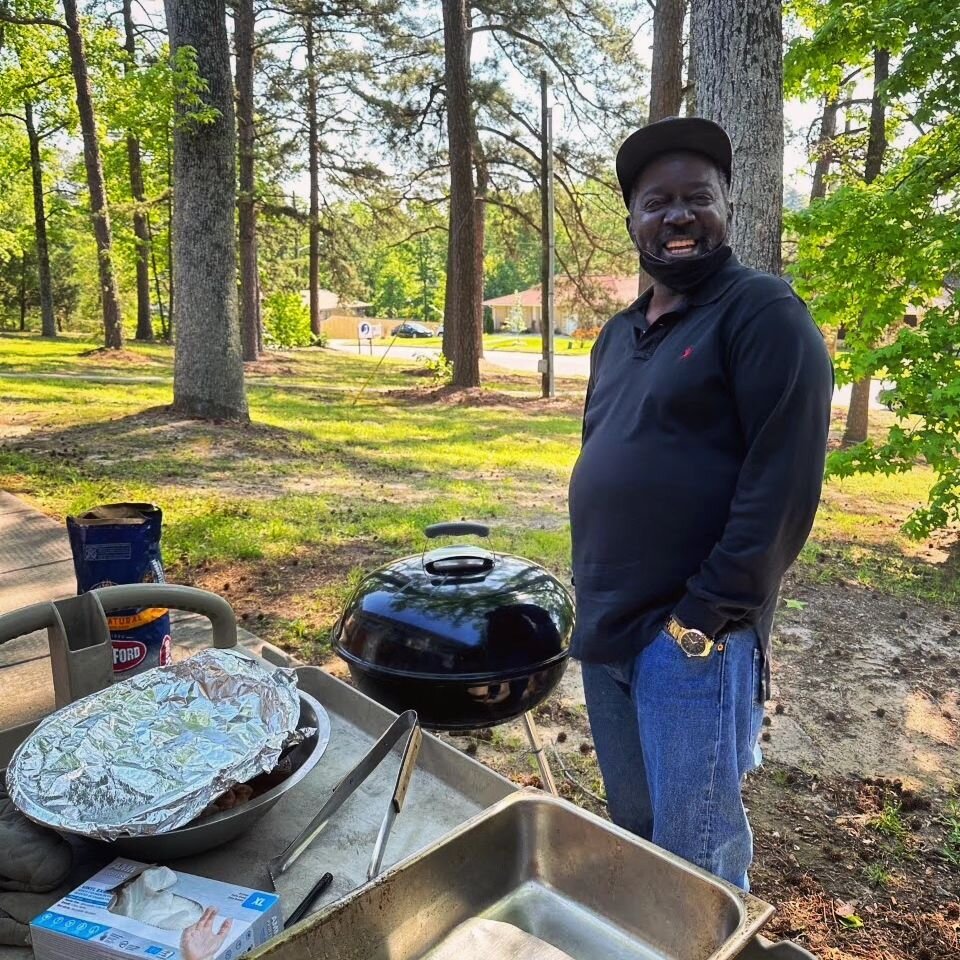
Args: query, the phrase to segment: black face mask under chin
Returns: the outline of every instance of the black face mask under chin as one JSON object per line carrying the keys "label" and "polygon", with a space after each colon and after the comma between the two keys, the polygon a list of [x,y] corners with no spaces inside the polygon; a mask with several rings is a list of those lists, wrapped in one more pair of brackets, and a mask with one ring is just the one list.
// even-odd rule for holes
{"label": "black face mask under chin", "polygon": [[691,291],[717,272],[730,257],[733,252],[728,244],[723,244],[703,256],[665,260],[645,252],[640,251],[640,261],[643,268],[653,279],[673,291],[684,293]]}

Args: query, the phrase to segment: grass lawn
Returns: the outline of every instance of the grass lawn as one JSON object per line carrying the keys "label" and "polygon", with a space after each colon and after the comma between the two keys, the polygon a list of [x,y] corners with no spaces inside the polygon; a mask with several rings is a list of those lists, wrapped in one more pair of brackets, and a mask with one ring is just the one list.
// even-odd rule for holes
{"label": "grass lawn", "polygon": [[[509,374],[489,376],[483,392],[458,400],[441,392],[409,362],[385,362],[363,394],[358,392],[371,371],[367,361],[316,349],[272,354],[247,370],[252,426],[241,427],[177,420],[164,410],[172,396],[170,347],[130,345],[120,357],[98,352],[90,342],[5,336],[0,337],[0,486],[26,497],[57,518],[112,500],[151,500],[165,510],[164,555],[171,578],[215,586],[248,584],[235,598],[245,614],[262,617],[266,635],[310,658],[323,657],[328,631],[351,583],[375,563],[424,548],[423,527],[439,520],[467,517],[491,522],[494,548],[529,556],[567,579],[569,541],[565,486],[579,447],[582,380],[561,381],[558,400],[537,399],[536,378]],[[892,593],[957,602],[957,582],[946,536],[917,545],[898,531],[909,510],[922,500],[933,474],[920,467],[900,477],[859,477],[828,483],[812,539],[800,561],[815,581],[848,579]],[[158,378],[158,382],[98,383],[96,376]],[[269,587],[263,596],[253,583]]]}

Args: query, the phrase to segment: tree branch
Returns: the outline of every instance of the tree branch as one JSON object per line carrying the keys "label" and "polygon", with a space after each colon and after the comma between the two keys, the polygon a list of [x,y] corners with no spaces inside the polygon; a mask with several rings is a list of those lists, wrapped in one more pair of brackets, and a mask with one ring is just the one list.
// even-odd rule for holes
{"label": "tree branch", "polygon": [[8,23],[13,25],[26,26],[49,26],[61,29],[66,32],[69,32],[69,28],[66,23],[52,18],[40,17],[18,17],[7,12],[4,5],[0,10],[0,22]]}
{"label": "tree branch", "polygon": [[538,165],[541,161],[540,155],[519,140],[504,131],[484,125],[477,124],[477,130],[498,136],[513,145],[520,150],[528,154]]}

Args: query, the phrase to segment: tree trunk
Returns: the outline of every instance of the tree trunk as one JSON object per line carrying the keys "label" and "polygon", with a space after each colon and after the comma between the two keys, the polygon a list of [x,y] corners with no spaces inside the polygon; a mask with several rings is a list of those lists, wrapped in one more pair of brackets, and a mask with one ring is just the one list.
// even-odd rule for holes
{"label": "tree trunk", "polygon": [[[135,339],[139,341],[152,342],[154,338],[152,326],[150,284],[150,238],[144,204],[145,200],[139,139],[128,131],[126,141],[131,191],[135,204],[133,223],[136,246],[137,325]],[[136,67],[136,44],[135,29],[132,14],[132,0],[123,0],[124,47],[128,57],[124,64],[124,74],[128,74]]]}
{"label": "tree trunk", "polygon": [[[887,144],[885,129],[886,111],[880,88],[889,76],[889,52],[878,48],[874,53],[874,75],[869,134],[864,173],[865,183],[872,183],[882,170]],[[869,424],[869,399],[871,378],[868,377],[853,384],[844,433],[842,439],[842,446],[851,446],[867,440]]]}
{"label": "tree trunk", "polygon": [[157,266],[156,253],[153,243],[152,229],[148,215],[146,222],[149,243],[150,255],[152,269],[155,289],[156,293],[160,324],[160,334],[163,339],[169,339],[170,333],[165,312],[159,275]]}
{"label": "tree trunk", "polygon": [[889,51],[880,49],[874,51],[874,74],[868,144],[865,165],[864,179],[867,184],[871,183],[881,174],[887,146],[885,131],[886,110],[881,91],[882,85],[887,81],[889,74]]}
{"label": "tree trunk", "polygon": [[[655,8],[653,24],[652,55],[648,123],[679,115],[683,99],[683,26],[687,0],[658,0]],[[651,286],[652,280],[642,267],[638,257],[638,295]]]}
{"label": "tree trunk", "polygon": [[480,212],[474,185],[474,140],[476,134],[472,111],[467,0],[442,0],[443,10],[449,163],[450,167],[450,214],[448,268],[445,310],[444,349],[453,364],[453,385],[462,388],[480,386],[478,339],[473,328],[479,318],[478,304],[482,303],[482,280],[478,281],[478,263],[477,240],[482,237],[482,227],[477,221]]}
{"label": "tree trunk", "polygon": [[721,124],[730,136],[735,153],[731,197],[735,210],[730,241],[738,257],[747,265],[776,274],[780,273],[781,251],[783,140],[782,50],[781,3],[777,0],[693,0],[691,11],[691,36],[696,73],[696,113]]}
{"label": "tree trunk", "polygon": [[21,264],[20,279],[18,287],[19,315],[19,328],[20,332],[26,332],[27,298],[27,264],[26,255],[21,255]]}
{"label": "tree trunk", "polygon": [[683,94],[683,101],[686,116],[696,116],[696,63],[694,53],[695,53],[691,35],[688,43],[687,50],[687,74],[686,83]]}
{"label": "tree trunk", "polygon": [[167,153],[167,200],[166,204],[167,222],[167,244],[168,286],[168,326],[167,339],[172,341],[174,336],[176,312],[174,262],[173,251],[173,150],[172,146],[173,130],[172,124],[168,129],[168,134],[166,139]]}
{"label": "tree trunk", "polygon": [[474,348],[478,359],[484,357],[483,338],[483,310],[485,227],[486,199],[490,180],[486,155],[474,125],[472,123],[474,142],[475,196],[475,237],[474,260],[475,286],[477,294],[470,333],[474,341]]}
{"label": "tree trunk", "polygon": [[235,230],[236,178],[235,116],[224,0],[164,0],[172,54],[187,45],[196,50],[199,73],[208,86],[201,95],[207,105],[216,109],[219,115],[211,122],[199,124],[181,118],[174,131],[173,269],[177,283],[177,309],[175,330],[174,409],[187,417],[248,421],[237,311],[236,236]]}
{"label": "tree trunk", "polygon": [[823,199],[826,195],[826,180],[832,163],[833,143],[836,136],[838,105],[834,99],[826,98],[824,103],[820,129],[815,154],[816,158],[810,197],[811,202],[817,199]]}
{"label": "tree trunk", "polygon": [[683,92],[682,74],[683,68],[683,28],[686,0],[657,0],[653,21],[653,37],[649,113],[648,122],[653,122],[671,116],[679,116]]}
{"label": "tree trunk", "polygon": [[844,433],[842,440],[842,446],[850,446],[866,440],[868,434],[869,420],[869,401],[871,378],[866,378],[856,382],[852,386]]}
{"label": "tree trunk", "polygon": [[80,26],[76,0],[63,0],[72,71],[76,88],[76,100],[82,133],[84,158],[97,251],[105,346],[111,349],[122,349],[123,340],[120,305],[112,258],[112,239],[108,205],[91,90],[87,70],[84,41]]}
{"label": "tree trunk", "polygon": [[234,36],[236,67],[238,148],[239,158],[239,251],[241,296],[240,309],[240,321],[244,361],[255,361],[259,358],[257,297],[258,290],[257,222],[254,167],[255,133],[254,120],[255,18],[253,0],[237,0],[234,16],[235,29]]}
{"label": "tree trunk", "polygon": [[41,313],[41,326],[42,336],[54,338],[57,334],[53,305],[52,288],[47,236],[40,144],[34,121],[32,103],[27,100],[24,104],[24,119],[29,142],[32,177],[36,246],[38,262],[38,276]]}
{"label": "tree trunk", "polygon": [[307,98],[309,197],[309,248],[308,253],[310,325],[315,337],[321,333],[319,309],[319,173],[318,101],[315,38],[312,16],[307,14],[304,19],[307,67]]}

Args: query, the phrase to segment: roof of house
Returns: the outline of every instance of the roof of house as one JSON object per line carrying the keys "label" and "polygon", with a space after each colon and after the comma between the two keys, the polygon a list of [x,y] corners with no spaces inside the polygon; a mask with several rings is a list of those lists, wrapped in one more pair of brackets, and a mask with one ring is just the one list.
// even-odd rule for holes
{"label": "roof of house", "polygon": [[[597,299],[605,297],[616,304],[626,305],[633,302],[638,296],[638,275],[628,276],[595,276],[582,278],[581,283],[583,287],[594,293]],[[485,306],[526,307],[541,306],[541,288],[539,284],[525,290],[482,301]],[[579,288],[567,277],[558,277],[555,282],[556,295],[558,299],[574,300],[578,299]]]}
{"label": "roof of house", "polygon": [[[321,288],[318,292],[318,310],[332,310],[340,307],[349,308],[370,307],[370,303],[359,301],[342,302],[337,294],[332,291]],[[309,303],[310,295],[310,290],[302,290],[301,295],[305,303]]]}

